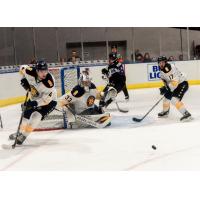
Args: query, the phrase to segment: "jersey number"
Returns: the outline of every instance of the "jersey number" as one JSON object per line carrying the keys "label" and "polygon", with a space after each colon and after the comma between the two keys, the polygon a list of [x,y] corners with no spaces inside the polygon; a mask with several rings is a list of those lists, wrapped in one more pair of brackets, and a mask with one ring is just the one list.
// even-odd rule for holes
{"label": "jersey number", "polygon": [[68,95],[64,98],[70,103],[72,100],[72,98]]}
{"label": "jersey number", "polygon": [[172,73],[169,77],[170,81],[171,80],[173,79],[173,75]]}

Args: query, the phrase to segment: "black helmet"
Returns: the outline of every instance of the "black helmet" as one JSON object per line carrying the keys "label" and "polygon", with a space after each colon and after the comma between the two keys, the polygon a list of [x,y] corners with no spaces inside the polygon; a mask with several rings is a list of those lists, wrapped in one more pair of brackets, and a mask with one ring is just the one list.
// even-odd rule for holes
{"label": "black helmet", "polygon": [[158,64],[160,61],[164,61],[167,62],[167,60],[166,56],[159,56],[157,60]]}
{"label": "black helmet", "polygon": [[112,53],[109,54],[109,59],[112,60],[116,60],[117,58],[117,53],[112,52]]}
{"label": "black helmet", "polygon": [[43,60],[39,60],[38,62],[37,60],[36,66],[35,64],[36,70],[40,71],[38,70],[48,70],[48,68],[47,63]]}

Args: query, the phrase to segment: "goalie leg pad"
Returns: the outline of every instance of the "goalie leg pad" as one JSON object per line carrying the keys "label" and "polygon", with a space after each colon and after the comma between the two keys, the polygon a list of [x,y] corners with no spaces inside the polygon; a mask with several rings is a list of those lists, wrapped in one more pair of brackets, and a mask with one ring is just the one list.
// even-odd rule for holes
{"label": "goalie leg pad", "polygon": [[[111,123],[111,117],[109,113],[102,113],[104,114],[90,115],[79,115],[94,122],[95,123],[101,124],[101,128],[103,128],[110,125]],[[81,120],[81,122],[78,117],[75,123],[74,121],[73,125],[72,123],[72,128],[92,128],[95,126],[91,125],[90,125]]]}
{"label": "goalie leg pad", "polygon": [[104,101],[106,102],[111,99],[114,100],[116,98],[117,94],[117,90],[113,87],[109,87],[107,91],[106,91],[104,95],[105,95],[105,100]]}

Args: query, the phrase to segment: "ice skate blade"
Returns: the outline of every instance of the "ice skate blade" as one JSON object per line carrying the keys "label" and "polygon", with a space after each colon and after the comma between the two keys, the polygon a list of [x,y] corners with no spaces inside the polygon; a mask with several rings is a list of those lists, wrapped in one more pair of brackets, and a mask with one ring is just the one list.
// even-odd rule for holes
{"label": "ice skate blade", "polygon": [[180,121],[183,122],[189,122],[195,119],[193,117],[189,117]]}

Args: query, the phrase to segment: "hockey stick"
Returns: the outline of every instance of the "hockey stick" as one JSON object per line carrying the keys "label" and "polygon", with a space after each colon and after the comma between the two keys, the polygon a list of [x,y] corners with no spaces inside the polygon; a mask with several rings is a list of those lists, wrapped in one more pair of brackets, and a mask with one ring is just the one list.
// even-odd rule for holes
{"label": "hockey stick", "polygon": [[14,143],[12,146],[12,150],[13,149],[16,147],[17,141],[17,137],[19,136],[19,132],[22,121],[24,114],[24,113],[26,109],[26,105],[29,93],[29,91],[27,91],[26,96],[24,103],[25,107],[24,111],[22,111],[22,112],[19,123],[18,128],[16,133],[17,133]]}
{"label": "hockey stick", "polygon": [[77,121],[81,122],[94,127],[97,128],[104,128],[106,123],[105,124],[106,120],[105,122],[100,124],[100,123],[94,121],[80,115],[77,115],[73,109],[68,106],[66,106],[72,114],[73,114]]}
{"label": "hockey stick", "polygon": [[1,114],[0,115],[0,124],[2,130],[3,128],[3,124]]}
{"label": "hockey stick", "polygon": [[[14,149],[16,147],[17,141],[17,137],[19,136],[19,132],[22,121],[24,114],[24,113],[26,109],[26,105],[24,111],[22,111],[20,119],[17,130],[16,135],[17,133],[15,140],[13,144],[9,143],[10,144],[2,144],[1,147],[6,150],[9,149]],[[26,97],[24,102],[25,106],[28,98],[28,96],[29,92],[27,90]]]}
{"label": "hockey stick", "polygon": [[130,111],[122,109],[119,107],[119,105],[117,101],[116,100],[115,103],[119,112],[126,113]]}
{"label": "hockey stick", "polygon": [[160,102],[165,96],[161,96],[163,97],[157,102],[156,103],[143,117],[141,119],[133,117],[132,120],[136,122],[140,122],[153,110]]}

